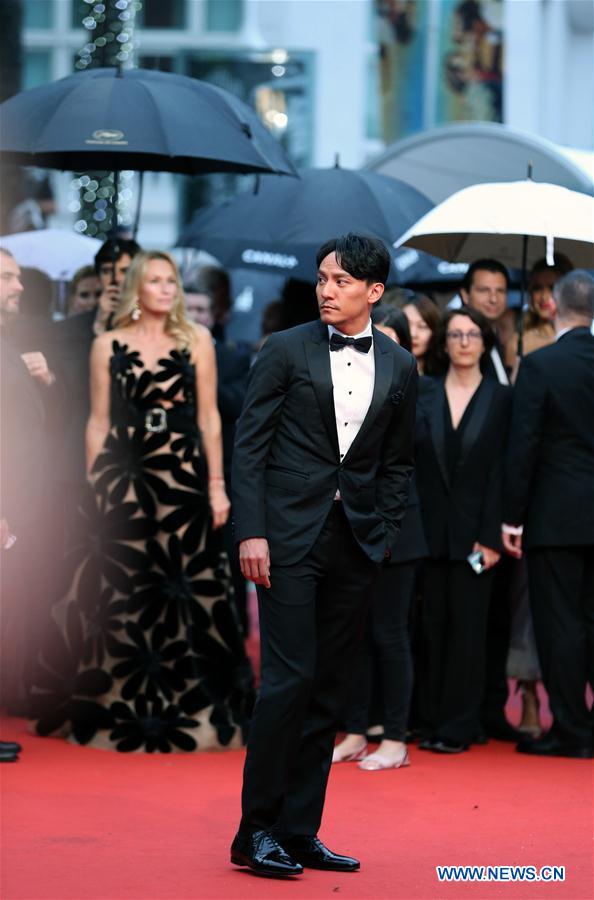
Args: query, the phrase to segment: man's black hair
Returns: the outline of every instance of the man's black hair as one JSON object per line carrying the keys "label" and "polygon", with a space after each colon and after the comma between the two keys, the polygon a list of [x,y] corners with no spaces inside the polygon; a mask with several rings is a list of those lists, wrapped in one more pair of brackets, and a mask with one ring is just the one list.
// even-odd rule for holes
{"label": "man's black hair", "polygon": [[107,239],[99,249],[94,259],[95,269],[99,275],[101,267],[104,263],[115,264],[122,256],[127,254],[132,258],[142,249],[137,242],[131,239],[116,238]]}
{"label": "man's black hair", "polygon": [[464,276],[461,286],[466,292],[470,291],[475,273],[480,270],[503,275],[506,283],[506,288],[509,289],[510,283],[509,273],[506,267],[497,260],[493,259],[485,258],[477,260],[470,265]]}
{"label": "man's black hair", "polygon": [[325,257],[334,252],[340,267],[356,279],[364,280],[367,284],[380,283],[385,285],[389,274],[390,266],[390,254],[382,241],[372,237],[351,233],[326,242],[317,252],[316,261],[318,268]]}

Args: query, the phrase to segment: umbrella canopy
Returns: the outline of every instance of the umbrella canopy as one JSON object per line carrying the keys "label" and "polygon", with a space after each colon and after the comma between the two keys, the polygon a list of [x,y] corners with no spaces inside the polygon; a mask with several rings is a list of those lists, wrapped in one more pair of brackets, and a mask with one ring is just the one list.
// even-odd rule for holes
{"label": "umbrella canopy", "polygon": [[140,69],[98,68],[72,75],[52,83],[20,93],[1,104],[0,158],[4,162],[41,167],[74,170],[147,170],[194,174],[225,171],[238,173],[265,172],[294,175],[295,171],[279,142],[268,132],[253,110],[227,92],[201,81],[180,75]]}
{"label": "umbrella canopy", "polygon": [[336,167],[327,169],[311,169],[300,172],[300,180],[272,178],[263,179],[259,193],[242,194],[223,204],[198,212],[178,242],[182,246],[196,246],[210,251],[228,268],[252,268],[264,271],[284,273],[292,277],[313,280],[316,274],[315,253],[324,242],[350,231],[364,233],[382,239],[389,247],[420,216],[429,210],[432,204],[419,191],[397,180],[365,171],[356,171]]}
{"label": "umbrella canopy", "polygon": [[573,190],[594,194],[594,169],[592,158],[586,153],[578,155],[539,136],[498,123],[486,122],[459,122],[433,128],[397,141],[365,165],[367,169],[401,179],[423,191],[436,204],[442,202],[455,192],[474,184],[482,183],[515,181],[524,176],[531,162],[534,180],[561,185]]}
{"label": "umbrella canopy", "polygon": [[551,258],[553,252],[565,253],[577,267],[594,268],[594,197],[555,185],[527,180],[520,182],[478,184],[458,191],[424,216],[398,240],[397,244],[423,250],[450,262],[461,261],[469,262],[482,257],[492,257],[509,266],[521,265],[525,238],[527,242],[526,266],[530,267],[541,257]]}
{"label": "umbrella canopy", "polygon": [[83,266],[93,264],[94,258],[102,244],[100,240],[78,234],[73,232],[56,229],[41,229],[0,237],[0,245],[11,252],[20,266],[35,268],[44,272],[53,280],[70,280],[76,271]]}

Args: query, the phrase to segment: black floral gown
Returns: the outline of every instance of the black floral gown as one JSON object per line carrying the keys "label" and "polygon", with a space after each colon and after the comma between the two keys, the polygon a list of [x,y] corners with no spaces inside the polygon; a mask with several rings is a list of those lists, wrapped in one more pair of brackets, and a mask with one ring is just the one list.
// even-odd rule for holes
{"label": "black floral gown", "polygon": [[38,734],[60,733],[79,743],[124,751],[170,752],[236,747],[242,745],[253,698],[252,674],[231,600],[227,560],[221,549],[219,533],[211,531],[206,466],[196,422],[195,370],[188,352],[174,350],[150,372],[136,353],[114,340],[110,366],[111,390],[111,428],[89,478],[92,486],[85,501],[66,563],[70,585],[53,611],[49,634],[39,663],[33,695],[33,710]]}

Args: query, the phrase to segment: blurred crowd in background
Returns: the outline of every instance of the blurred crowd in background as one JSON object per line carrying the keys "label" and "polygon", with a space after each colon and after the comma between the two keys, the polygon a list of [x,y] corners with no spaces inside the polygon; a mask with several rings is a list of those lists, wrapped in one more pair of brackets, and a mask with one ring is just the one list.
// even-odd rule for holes
{"label": "blurred crowd in background", "polygon": [[[368,741],[380,742],[376,758],[362,768],[384,768],[402,763],[406,742],[418,739],[423,750],[456,754],[491,738],[537,744],[544,727],[539,710],[544,678],[556,728],[552,755],[592,755],[591,700],[585,700],[586,682],[592,683],[594,653],[592,560],[587,564],[581,552],[594,547],[591,495],[594,482],[594,452],[591,436],[594,396],[591,324],[594,300],[594,279],[560,254],[550,264],[540,259],[529,273],[527,311],[508,307],[509,273],[496,259],[475,260],[447,305],[427,294],[389,286],[373,313],[373,323],[415,356],[421,377],[416,430],[416,469],[397,557],[384,567],[372,603],[367,636],[353,668],[352,696],[344,717],[345,739],[335,748],[335,762],[363,759]],[[89,411],[89,356],[94,338],[112,328],[130,264],[140,249],[133,239],[113,238],[102,245],[93,265],[81,268],[70,281],[62,319],[54,316],[52,283],[40,270],[20,269],[12,256],[2,251],[3,494],[3,546],[20,559],[19,588],[9,582],[6,597],[19,596],[18,603],[4,602],[3,702],[13,714],[29,714],[29,693],[46,620],[64,589],[63,563],[86,480],[84,434]],[[229,481],[234,433],[254,355],[270,333],[317,317],[314,285],[291,284],[264,308],[259,342],[228,341],[226,330],[232,306],[230,275],[215,265],[181,269],[187,317],[211,330],[216,350],[219,411],[222,419],[225,478]],[[560,544],[578,556],[568,559],[569,576],[541,559],[529,572],[512,539],[504,553],[501,525],[518,534],[515,499],[525,490],[524,515],[545,480],[558,497],[539,510],[553,532],[535,540],[537,550]],[[560,339],[559,304],[574,341],[575,379],[562,400],[569,414],[559,419],[555,390],[544,383],[548,376],[564,385],[562,373],[530,368],[530,385],[521,380],[532,354]],[[239,567],[230,518],[223,538],[231,566],[235,611],[252,649],[257,628]],[[569,584],[580,565],[577,607],[558,611],[546,597],[548,582],[566,578]],[[545,455],[526,463],[528,445],[521,427],[538,407],[537,436],[547,442]],[[513,727],[504,715],[511,684],[521,695],[521,721]],[[27,379],[10,372],[17,358],[25,364]],[[564,469],[572,489],[559,497],[564,475]],[[575,485],[584,502],[575,505]],[[538,385],[546,399],[538,406]],[[522,393],[512,398],[517,379]],[[558,537],[555,522],[567,533]]]}

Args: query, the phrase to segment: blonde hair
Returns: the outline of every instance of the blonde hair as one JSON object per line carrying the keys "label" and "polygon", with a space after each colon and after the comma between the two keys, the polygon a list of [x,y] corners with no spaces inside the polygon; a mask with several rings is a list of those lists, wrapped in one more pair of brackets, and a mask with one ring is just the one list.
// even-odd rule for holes
{"label": "blonde hair", "polygon": [[150,261],[157,260],[169,263],[174,273],[177,287],[174,303],[165,323],[165,332],[175,339],[178,348],[192,350],[196,339],[196,331],[193,325],[186,317],[184,294],[178,269],[175,261],[169,253],[162,251],[143,251],[136,254],[132,260],[124,281],[119,308],[115,315],[113,324],[114,328],[120,327],[125,328],[134,323],[133,313],[137,305],[139,293],[146,276],[146,270]]}

